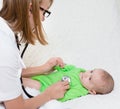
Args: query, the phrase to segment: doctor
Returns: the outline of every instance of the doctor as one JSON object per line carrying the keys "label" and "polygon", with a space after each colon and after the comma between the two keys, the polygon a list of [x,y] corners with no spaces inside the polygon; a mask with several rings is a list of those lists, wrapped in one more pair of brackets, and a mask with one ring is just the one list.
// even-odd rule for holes
{"label": "doctor", "polygon": [[8,109],[36,109],[47,102],[54,99],[63,98],[64,94],[69,87],[69,82],[65,81],[66,82],[59,82],[47,88],[44,92],[37,96],[32,98],[28,99],[25,100],[22,95],[22,91],[20,79],[22,73],[22,75],[32,76],[38,74],[38,72],[42,74],[47,72],[53,69],[54,66],[59,65],[63,68],[64,64],[61,58],[53,58],[47,61],[44,65],[31,68],[25,68],[21,59],[18,48],[17,49],[15,34],[20,34],[22,41],[32,44],[35,44],[36,39],[37,40],[43,45],[44,45],[48,44],[45,38],[41,22],[45,20],[45,15],[47,18],[50,14],[49,10],[48,10],[52,4],[53,0],[3,0],[3,4],[2,8],[0,12],[0,51],[1,49],[0,58],[0,103],[4,104],[5,108]]}

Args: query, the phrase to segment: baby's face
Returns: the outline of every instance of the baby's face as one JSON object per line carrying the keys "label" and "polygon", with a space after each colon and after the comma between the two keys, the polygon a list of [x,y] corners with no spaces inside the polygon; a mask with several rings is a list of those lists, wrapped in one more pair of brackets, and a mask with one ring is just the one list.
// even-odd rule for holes
{"label": "baby's face", "polygon": [[89,90],[93,90],[98,87],[100,87],[100,86],[102,83],[102,79],[101,79],[103,71],[102,69],[96,69],[88,71],[87,71],[83,73],[80,73],[80,78],[81,82],[83,85],[83,86]]}

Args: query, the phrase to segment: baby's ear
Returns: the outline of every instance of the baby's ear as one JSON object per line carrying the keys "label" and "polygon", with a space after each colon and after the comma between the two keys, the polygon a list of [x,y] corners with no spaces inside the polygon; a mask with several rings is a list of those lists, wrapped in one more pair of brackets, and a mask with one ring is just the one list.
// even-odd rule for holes
{"label": "baby's ear", "polygon": [[94,90],[89,90],[89,93],[95,95],[96,95],[96,91]]}

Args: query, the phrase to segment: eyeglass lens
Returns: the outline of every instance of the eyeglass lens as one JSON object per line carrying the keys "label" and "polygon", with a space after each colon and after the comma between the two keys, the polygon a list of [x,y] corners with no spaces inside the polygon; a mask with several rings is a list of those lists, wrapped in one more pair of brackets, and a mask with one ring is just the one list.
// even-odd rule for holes
{"label": "eyeglass lens", "polygon": [[52,13],[50,11],[43,9],[45,8],[40,7],[40,10],[43,11],[44,11],[43,14],[45,17],[50,17],[48,16]]}

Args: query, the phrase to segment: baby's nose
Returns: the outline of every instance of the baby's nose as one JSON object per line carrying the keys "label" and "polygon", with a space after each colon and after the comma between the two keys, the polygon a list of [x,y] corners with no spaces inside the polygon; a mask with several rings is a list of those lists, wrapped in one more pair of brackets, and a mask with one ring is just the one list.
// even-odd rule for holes
{"label": "baby's nose", "polygon": [[85,73],[84,76],[86,78],[90,76],[90,73]]}

